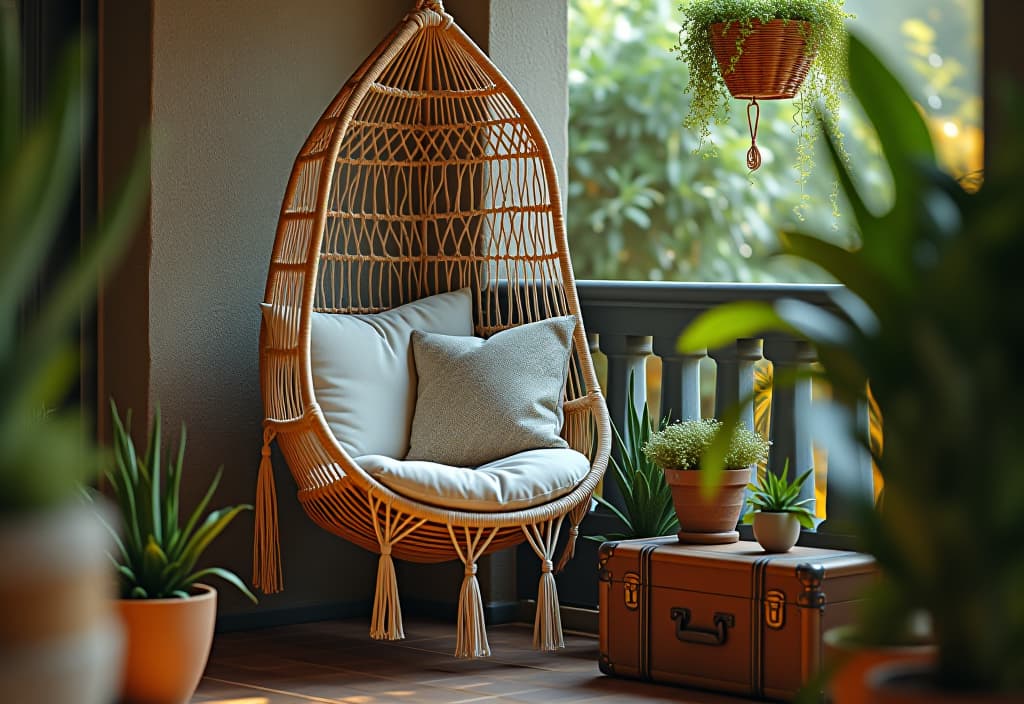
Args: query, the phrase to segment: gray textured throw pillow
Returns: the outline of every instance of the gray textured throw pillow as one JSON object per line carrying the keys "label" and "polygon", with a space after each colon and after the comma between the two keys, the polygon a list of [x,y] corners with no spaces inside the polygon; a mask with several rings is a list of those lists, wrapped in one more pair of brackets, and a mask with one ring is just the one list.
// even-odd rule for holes
{"label": "gray textured throw pillow", "polygon": [[561,403],[568,371],[575,317],[565,316],[523,325],[500,332],[487,339],[412,331],[413,356],[418,376],[418,390],[407,459],[431,461],[461,467],[473,467],[531,449],[568,447],[559,434],[562,422]]}

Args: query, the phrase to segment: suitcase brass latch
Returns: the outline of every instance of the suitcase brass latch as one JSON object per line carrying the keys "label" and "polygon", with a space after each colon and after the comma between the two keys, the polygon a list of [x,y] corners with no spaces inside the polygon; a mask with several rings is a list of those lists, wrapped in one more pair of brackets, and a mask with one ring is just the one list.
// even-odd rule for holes
{"label": "suitcase brass latch", "polygon": [[639,605],[639,590],[640,578],[638,574],[630,572],[625,574],[623,579],[624,593],[624,599],[627,609],[632,610],[637,610]]}
{"label": "suitcase brass latch", "polygon": [[785,594],[779,590],[769,590],[765,596],[765,601],[764,606],[765,612],[765,623],[769,628],[777,630],[783,628],[785,623]]}

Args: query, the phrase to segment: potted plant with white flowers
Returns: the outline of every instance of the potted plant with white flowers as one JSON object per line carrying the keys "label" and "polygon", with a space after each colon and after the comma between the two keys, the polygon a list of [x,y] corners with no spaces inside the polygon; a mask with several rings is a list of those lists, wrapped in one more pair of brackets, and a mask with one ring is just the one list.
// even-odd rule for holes
{"label": "potted plant with white flowers", "polygon": [[[650,461],[661,467],[672,493],[673,502],[681,529],[678,534],[681,542],[712,544],[736,542],[740,534],[735,530],[744,504],[744,491],[757,464],[767,459],[769,443],[753,430],[737,427],[727,439],[717,437],[725,426],[715,418],[674,423],[653,434],[643,446],[643,452]],[[699,471],[706,456],[716,443],[716,438],[724,443],[723,471],[711,474]]]}

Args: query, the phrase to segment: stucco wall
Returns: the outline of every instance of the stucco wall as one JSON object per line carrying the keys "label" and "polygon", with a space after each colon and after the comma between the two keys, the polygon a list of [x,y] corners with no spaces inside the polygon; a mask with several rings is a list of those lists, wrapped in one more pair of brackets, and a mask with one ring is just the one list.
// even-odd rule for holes
{"label": "stucco wall", "polygon": [[520,93],[540,124],[549,143],[559,176],[559,182],[564,195],[567,188],[568,157],[567,0],[492,0],[489,21],[490,34],[488,51],[490,56]]}
{"label": "stucco wall", "polygon": [[[153,23],[152,199],[150,291],[151,403],[160,403],[168,420],[189,422],[189,492],[194,499],[218,465],[226,466],[219,502],[252,502],[260,449],[262,412],[257,369],[258,304],[262,297],[279,208],[293,160],[316,119],[350,73],[408,8],[408,0],[305,0],[283,3],[276,0],[155,0]],[[270,609],[369,598],[376,568],[372,556],[316,528],[301,511],[284,463],[276,462],[282,543],[286,573],[286,592],[263,599],[262,608]],[[238,521],[210,555],[248,578],[251,570],[251,513]],[[248,607],[232,590],[224,589],[222,614]]]}
{"label": "stucco wall", "polygon": [[[252,502],[260,449],[262,412],[257,369],[258,304],[261,300],[279,207],[293,159],[318,116],[354,68],[411,6],[411,0],[217,0],[152,0],[152,201],[148,290],[150,364],[148,396],[150,404],[160,403],[169,428],[188,422],[186,503],[197,499],[220,464],[226,471],[217,504]],[[533,108],[549,137],[563,176],[566,162],[565,0],[452,0],[447,7],[494,57]],[[286,592],[262,599],[261,611],[370,600],[376,567],[376,558],[316,528],[304,515],[294,496],[294,484],[278,455],[276,469]],[[210,558],[248,578],[251,570],[251,513],[239,520],[210,552]],[[223,589],[221,614],[238,614],[252,609],[233,589]],[[457,596],[458,580],[438,591]],[[116,301],[107,309],[110,316],[119,313]],[[433,588],[420,596],[433,599]]]}

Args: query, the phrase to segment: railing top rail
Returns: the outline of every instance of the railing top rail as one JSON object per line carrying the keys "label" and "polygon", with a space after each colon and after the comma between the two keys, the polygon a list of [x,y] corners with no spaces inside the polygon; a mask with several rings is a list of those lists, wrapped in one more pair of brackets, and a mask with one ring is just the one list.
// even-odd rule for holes
{"label": "railing top rail", "polygon": [[619,305],[635,303],[668,307],[703,308],[728,302],[745,300],[764,301],[792,298],[827,307],[834,307],[831,295],[836,291],[841,290],[843,286],[830,284],[740,283],[670,282],[633,281],[581,280],[576,283],[582,302],[592,304],[606,303]]}

